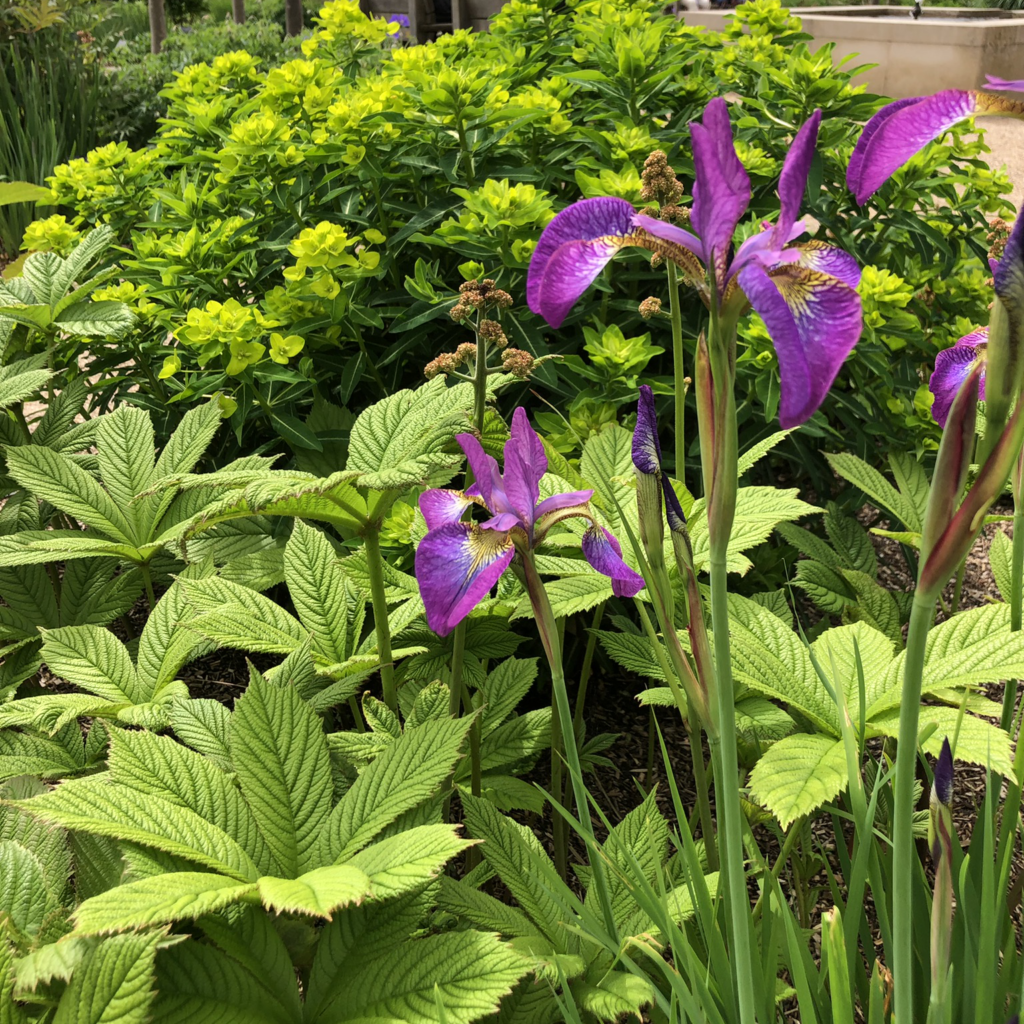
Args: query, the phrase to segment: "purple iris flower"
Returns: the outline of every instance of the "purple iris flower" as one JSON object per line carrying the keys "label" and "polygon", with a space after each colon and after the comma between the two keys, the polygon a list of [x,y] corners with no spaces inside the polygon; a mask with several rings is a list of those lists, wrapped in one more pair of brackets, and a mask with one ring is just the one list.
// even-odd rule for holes
{"label": "purple iris flower", "polygon": [[[934,398],[932,413],[937,423],[944,428],[957,392],[980,363],[979,400],[985,400],[985,368],[989,335],[988,327],[981,327],[958,340],[954,346],[938,353],[929,386]],[[1015,321],[1024,322],[1024,310],[1020,307],[1024,292],[1024,215],[1016,221],[999,262],[990,261],[993,271],[995,292]]]}
{"label": "purple iris flower", "polygon": [[[402,28],[409,28],[411,24],[408,16],[403,14],[391,14],[387,20],[391,23],[397,23]],[[396,31],[390,34],[397,34],[399,30],[394,30]]]}
{"label": "purple iris flower", "polygon": [[[494,458],[486,454],[476,436],[462,433],[456,437],[466,456],[476,481],[468,490],[432,489],[420,496],[420,507],[429,529],[415,553],[415,571],[430,628],[444,637],[488,595],[517,552],[530,557],[553,525],[566,518],[583,517],[591,522],[582,539],[582,553],[594,569],[611,578],[614,594],[631,598],[643,588],[644,580],[624,562],[620,546],[612,534],[597,523],[587,503],[594,492],[589,490],[557,494],[540,501],[540,482],[548,467],[543,445],[522,408],[514,410],[510,439],[504,447],[505,474],[501,473]],[[474,505],[487,509],[491,517],[480,523],[462,522],[463,514]]]}
{"label": "purple iris flower", "polygon": [[626,201],[609,197],[583,200],[560,212],[544,230],[531,260],[527,294],[529,307],[556,328],[603,268],[622,247],[634,245],[653,250],[679,264],[688,279],[697,285],[706,303],[715,303],[720,314],[736,320],[748,303],[763,317],[778,353],[781,381],[780,424],[788,428],[806,421],[820,405],[861,333],[862,311],[856,289],[861,271],[853,258],[836,247],[818,241],[794,242],[807,228],[799,218],[799,205],[806,187],[821,117],[819,110],[799,130],[786,157],[779,182],[780,212],[775,223],[749,238],[733,251],[733,236],[752,199],[749,178],[736,153],[725,100],[715,99],[706,107],[702,123],[691,124],[695,177],[690,231],[637,212]]}
{"label": "purple iris flower", "polygon": [[[963,120],[974,115],[1024,117],[1024,103],[976,90],[945,90],[930,96],[897,100],[881,108],[867,123],[856,145],[847,169],[847,184],[859,204],[863,205],[893,173],[926,145]],[[1024,81],[1009,81],[987,76],[989,88],[1007,91],[1024,91]]]}

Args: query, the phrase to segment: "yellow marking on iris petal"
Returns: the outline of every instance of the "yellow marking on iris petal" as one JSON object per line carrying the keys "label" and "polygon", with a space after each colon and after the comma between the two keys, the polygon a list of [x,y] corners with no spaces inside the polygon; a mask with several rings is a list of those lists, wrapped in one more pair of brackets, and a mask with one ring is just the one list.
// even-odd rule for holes
{"label": "yellow marking on iris petal", "polygon": [[828,274],[796,265],[784,265],[771,273],[773,281],[787,303],[799,315],[810,315],[813,306],[819,302],[824,290],[835,287],[837,280]]}
{"label": "yellow marking on iris petal", "polygon": [[976,108],[974,114],[980,116],[1009,116],[1024,119],[1024,101],[1010,99],[982,92],[975,92]]}
{"label": "yellow marking on iris petal", "polygon": [[468,572],[469,577],[474,575],[514,546],[509,532],[502,533],[497,531],[474,528],[468,539],[468,548],[472,559]]}
{"label": "yellow marking on iris petal", "polygon": [[705,269],[699,260],[687,249],[680,245],[655,236],[642,229],[637,229],[634,233],[623,240],[623,244],[637,246],[659,254],[677,264],[694,285],[703,285],[705,281]]}

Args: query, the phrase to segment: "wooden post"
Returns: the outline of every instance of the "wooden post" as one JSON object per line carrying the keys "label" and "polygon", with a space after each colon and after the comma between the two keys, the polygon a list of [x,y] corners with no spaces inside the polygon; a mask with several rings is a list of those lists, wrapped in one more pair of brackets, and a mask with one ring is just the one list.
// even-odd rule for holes
{"label": "wooden post", "polygon": [[245,0],[232,0],[232,11],[233,21],[237,24],[243,24],[246,19]]}
{"label": "wooden post", "polygon": [[156,55],[161,52],[163,42],[166,38],[167,33],[164,0],[148,0],[148,8],[151,38],[151,52]]}
{"label": "wooden post", "polygon": [[286,34],[289,36],[297,36],[302,32],[303,26],[303,7],[302,0],[285,0],[285,22]]}

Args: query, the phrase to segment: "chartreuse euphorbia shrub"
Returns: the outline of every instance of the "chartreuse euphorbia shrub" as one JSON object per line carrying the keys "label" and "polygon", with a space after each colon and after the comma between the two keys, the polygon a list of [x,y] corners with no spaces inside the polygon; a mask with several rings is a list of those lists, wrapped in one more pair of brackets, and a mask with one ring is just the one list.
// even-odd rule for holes
{"label": "chartreuse euphorbia shrub", "polygon": [[[556,338],[522,306],[529,258],[550,217],[582,197],[640,204],[643,162],[659,148],[669,154],[683,185],[680,206],[689,207],[695,162],[679,126],[696,117],[711,96],[737,95],[737,157],[751,180],[750,225],[775,214],[777,181],[795,132],[815,108],[823,113],[812,180],[822,184],[804,212],[822,224],[816,235],[899,277],[911,294],[896,331],[877,330],[851,358],[839,399],[826,399],[816,427],[829,423],[856,439],[862,453],[901,443],[909,426],[922,450],[938,440],[919,393],[920,372],[955,335],[955,320],[983,318],[985,274],[978,243],[985,215],[1009,212],[998,196],[1007,183],[982,167],[983,143],[954,127],[951,146],[935,146],[915,159],[895,190],[860,214],[844,186],[845,166],[861,127],[879,106],[823,48],[813,53],[797,40],[801,24],[771,0],[748,4],[724,33],[699,32],[651,2],[532,0],[507,4],[486,33],[455,32],[424,46],[392,47],[386,20],[364,16],[352,0],[327,4],[301,58],[265,72],[251,55],[235,52],[187,69],[168,85],[169,115],[148,148],[111,144],[56,169],[51,184],[64,223],[33,226],[27,245],[64,245],[67,231],[107,222],[126,251],[117,255],[139,323],[133,338],[142,358],[124,382],[173,413],[220,390],[237,402],[230,426],[245,446],[278,435],[294,448],[317,452],[322,421],[306,422],[317,394],[358,411],[390,390],[410,386],[438,352],[449,350],[446,314],[462,276],[494,279],[518,301],[505,331],[517,349],[585,356],[585,328],[602,332],[614,324],[629,339],[651,328],[653,344],[670,352],[667,320],[641,325],[640,302],[660,288],[664,271],[637,262],[626,272],[614,261]],[[780,363],[754,319],[741,332],[737,388],[751,404],[750,437],[776,417]],[[548,363],[535,377],[545,391],[570,397],[579,441],[630,405],[624,388],[596,396],[576,362]],[[250,336],[212,352],[209,340],[191,341],[192,319],[225,309],[232,300],[244,311]],[[681,301],[679,330],[696,337],[706,313],[696,295]],[[640,372],[650,384],[668,383],[673,365],[663,354]],[[810,442],[797,435],[786,444],[811,469]]]}

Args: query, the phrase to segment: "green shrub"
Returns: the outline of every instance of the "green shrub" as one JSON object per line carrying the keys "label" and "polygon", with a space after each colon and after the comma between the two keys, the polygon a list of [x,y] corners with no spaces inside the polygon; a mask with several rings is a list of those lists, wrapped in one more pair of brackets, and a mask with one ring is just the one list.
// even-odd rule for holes
{"label": "green shrub", "polygon": [[[868,266],[863,285],[869,328],[823,410],[784,450],[827,487],[824,466],[812,456],[824,439],[841,437],[866,456],[908,439],[919,451],[934,447],[938,434],[927,413],[921,374],[957,335],[958,323],[982,319],[986,304],[983,234],[988,216],[1005,211],[1006,180],[986,169],[984,142],[954,129],[949,147],[933,146],[912,161],[863,211],[855,207],[843,180],[854,138],[879,101],[856,86],[849,65],[834,66],[828,46],[811,53],[800,39],[800,21],[769,0],[746,4],[724,34],[706,33],[657,15],[655,4],[511,2],[486,34],[455,33],[426,46],[392,48],[384,21],[368,19],[348,0],[327,5],[302,58],[271,69],[251,53],[235,52],[186,68],[166,90],[167,120],[147,149],[111,145],[56,170],[53,197],[81,225],[109,222],[128,251],[121,263],[126,289],[145,289],[148,305],[137,340],[152,372],[137,384],[151,403],[186,405],[218,390],[233,394],[235,436],[254,444],[267,439],[268,408],[304,420],[317,393],[357,408],[417,378],[421,366],[458,343],[447,315],[463,275],[493,275],[518,303],[503,319],[512,344],[538,355],[552,350],[567,358],[538,368],[535,384],[566,399],[575,432],[602,429],[634,391],[636,370],[619,389],[593,388],[584,326],[602,332],[613,319],[625,336],[668,342],[662,321],[641,324],[637,303],[662,291],[662,271],[614,265],[556,335],[522,307],[526,266],[540,229],[559,208],[583,195],[614,194],[639,202],[639,170],[652,149],[664,148],[685,184],[693,175],[680,127],[714,94],[733,94],[741,153],[753,182],[755,218],[771,210],[776,175],[794,128],[817,106],[825,111],[808,213],[819,223],[818,236],[835,238]],[[738,381],[744,442],[764,437],[775,414],[779,385],[774,355],[756,323],[742,340]],[[261,318],[245,365],[190,342],[192,321],[231,299]],[[659,389],[670,387],[669,362],[653,357],[642,375]],[[703,305],[692,295],[682,311],[691,338],[702,328]],[[296,354],[275,361],[271,334],[304,339]]]}

